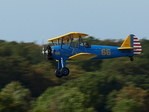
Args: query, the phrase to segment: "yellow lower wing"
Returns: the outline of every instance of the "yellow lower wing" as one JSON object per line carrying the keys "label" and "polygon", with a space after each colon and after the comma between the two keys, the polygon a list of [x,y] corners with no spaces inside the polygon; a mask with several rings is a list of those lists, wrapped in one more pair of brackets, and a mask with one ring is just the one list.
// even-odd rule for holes
{"label": "yellow lower wing", "polygon": [[97,56],[98,55],[87,53],[79,53],[70,57],[69,58],[69,59],[76,60],[88,60]]}

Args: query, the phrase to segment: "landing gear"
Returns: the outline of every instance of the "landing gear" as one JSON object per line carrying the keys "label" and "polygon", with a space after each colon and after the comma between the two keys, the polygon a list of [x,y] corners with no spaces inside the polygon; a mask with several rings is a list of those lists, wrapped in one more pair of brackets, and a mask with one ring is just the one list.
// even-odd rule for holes
{"label": "landing gear", "polygon": [[69,73],[69,69],[66,67],[62,67],[64,68],[61,68],[60,72],[63,76],[67,76]]}
{"label": "landing gear", "polygon": [[58,68],[55,72],[56,77],[61,78],[63,76],[67,76],[69,73],[69,69],[66,67],[62,67],[64,68],[59,69]]}
{"label": "landing gear", "polygon": [[62,74],[61,74],[59,69],[58,68],[55,72],[56,77],[61,78],[62,76]]}
{"label": "landing gear", "polygon": [[132,61],[134,60],[132,56],[129,57],[131,62]]}
{"label": "landing gear", "polygon": [[63,76],[67,76],[69,74],[69,70],[66,66],[66,59],[62,58],[60,59],[62,60],[58,60],[58,68],[55,72],[56,77],[61,78]]}

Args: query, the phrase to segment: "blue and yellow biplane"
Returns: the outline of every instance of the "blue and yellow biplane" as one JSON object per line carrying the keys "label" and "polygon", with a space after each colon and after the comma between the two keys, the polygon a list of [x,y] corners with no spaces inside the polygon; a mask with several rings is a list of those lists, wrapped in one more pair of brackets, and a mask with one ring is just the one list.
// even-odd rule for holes
{"label": "blue and yellow biplane", "polygon": [[89,60],[104,59],[121,57],[125,57],[125,56],[129,57],[132,62],[133,60],[133,56],[136,55],[140,54],[142,52],[142,48],[140,42],[136,36],[132,34],[128,35],[128,36],[124,41],[120,47],[111,46],[95,45],[90,45],[86,42],[84,42],[82,38],[88,36],[88,34],[73,32],[54,38],[46,40],[50,42],[51,42],[52,46],[48,45],[47,48],[43,53],[45,53],[48,60],[54,60],[58,61],[58,68],[55,72],[55,75],[59,78],[63,76],[67,76],[69,74],[69,70],[66,66],[66,61],[69,60],[73,61],[80,60]]}

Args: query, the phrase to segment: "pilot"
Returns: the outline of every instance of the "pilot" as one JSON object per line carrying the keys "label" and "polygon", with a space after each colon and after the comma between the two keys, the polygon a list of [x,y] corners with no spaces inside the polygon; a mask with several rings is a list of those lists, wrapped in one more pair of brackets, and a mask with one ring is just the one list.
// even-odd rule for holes
{"label": "pilot", "polygon": [[84,46],[86,47],[90,47],[88,43],[86,42],[84,42]]}

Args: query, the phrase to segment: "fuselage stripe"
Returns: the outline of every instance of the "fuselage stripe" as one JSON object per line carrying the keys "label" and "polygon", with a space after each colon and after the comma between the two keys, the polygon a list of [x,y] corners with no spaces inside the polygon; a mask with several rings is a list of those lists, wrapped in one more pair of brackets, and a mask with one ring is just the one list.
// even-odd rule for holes
{"label": "fuselage stripe", "polygon": [[141,44],[135,44],[134,42],[134,46],[141,46]]}
{"label": "fuselage stripe", "polygon": [[141,48],[141,46],[133,46],[133,47],[137,48],[135,47]]}
{"label": "fuselage stripe", "polygon": [[134,42],[134,44],[141,44],[138,42]]}
{"label": "fuselage stripe", "polygon": [[140,43],[140,41],[134,41],[134,43]]}
{"label": "fuselage stripe", "polygon": [[140,54],[142,52],[134,52],[134,54]]}
{"label": "fuselage stripe", "polygon": [[134,41],[140,41],[138,39],[134,39]]}
{"label": "fuselage stripe", "polygon": [[141,52],[143,50],[139,49],[141,50],[136,49],[138,50],[134,50],[134,52]]}
{"label": "fuselage stripe", "polygon": [[135,49],[142,49],[142,47],[135,47]]}
{"label": "fuselage stripe", "polygon": [[132,47],[136,48],[134,50],[134,55],[137,55],[141,53],[142,52],[142,48],[140,42],[137,37],[134,36],[133,40],[133,44],[134,46]]}
{"label": "fuselage stripe", "polygon": [[142,49],[134,49],[134,51],[142,51]]}
{"label": "fuselage stripe", "polygon": [[134,51],[134,53],[140,52],[141,54],[141,51]]}
{"label": "fuselage stripe", "polygon": [[133,37],[133,39],[139,39],[137,37]]}

